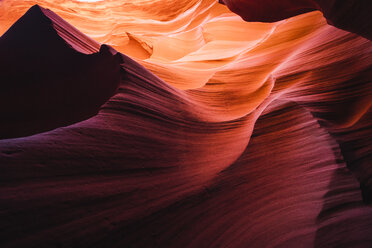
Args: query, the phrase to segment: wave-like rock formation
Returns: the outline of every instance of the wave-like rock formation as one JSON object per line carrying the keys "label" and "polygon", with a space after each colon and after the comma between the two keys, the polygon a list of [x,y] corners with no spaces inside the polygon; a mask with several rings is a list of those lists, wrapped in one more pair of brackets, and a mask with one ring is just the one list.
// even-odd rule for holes
{"label": "wave-like rock formation", "polygon": [[[128,2],[107,0],[95,3],[61,0],[1,0],[0,5],[0,211],[0,247],[370,247],[372,243],[372,131],[371,120],[372,43],[365,28],[372,23],[366,19],[363,27],[358,25],[367,8],[360,10],[360,18],[352,20],[341,11],[333,12],[339,23],[347,24],[343,30],[332,26],[325,11],[305,13],[320,6],[307,5],[308,1],[282,1],[284,8],[277,16],[269,15],[275,1],[243,7],[251,1],[224,1],[229,7],[212,0],[140,0]],[[253,22],[245,16],[247,10],[255,10],[256,18],[269,23]],[[228,7],[242,16],[248,23],[230,11]]]}

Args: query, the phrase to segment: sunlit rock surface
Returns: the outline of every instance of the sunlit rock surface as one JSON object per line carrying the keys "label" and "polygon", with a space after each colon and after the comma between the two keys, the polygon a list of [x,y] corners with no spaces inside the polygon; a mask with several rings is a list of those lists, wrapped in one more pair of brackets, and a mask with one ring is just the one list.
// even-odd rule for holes
{"label": "sunlit rock surface", "polygon": [[[113,0],[90,3],[74,1],[35,1],[1,0],[0,5],[0,102],[0,247],[370,247],[372,243],[372,148],[371,106],[372,43],[364,33],[347,27],[342,30],[330,25],[319,11],[295,15],[320,8],[306,5],[289,13],[284,11],[267,23],[251,22],[240,13],[247,22],[216,1],[167,0],[126,2]],[[262,4],[255,14],[260,15]],[[364,25],[372,25],[366,18]]]}

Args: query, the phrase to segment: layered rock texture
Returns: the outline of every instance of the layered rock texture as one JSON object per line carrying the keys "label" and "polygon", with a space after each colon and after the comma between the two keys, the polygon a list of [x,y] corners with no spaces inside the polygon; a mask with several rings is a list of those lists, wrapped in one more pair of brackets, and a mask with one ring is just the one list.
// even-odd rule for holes
{"label": "layered rock texture", "polygon": [[372,85],[372,59],[371,22],[366,14],[371,5],[368,1],[318,1],[239,1],[183,0],[131,1],[107,0],[95,3],[61,0],[41,0],[37,1],[1,0],[0,8],[0,247],[363,247],[370,248],[372,243]]}

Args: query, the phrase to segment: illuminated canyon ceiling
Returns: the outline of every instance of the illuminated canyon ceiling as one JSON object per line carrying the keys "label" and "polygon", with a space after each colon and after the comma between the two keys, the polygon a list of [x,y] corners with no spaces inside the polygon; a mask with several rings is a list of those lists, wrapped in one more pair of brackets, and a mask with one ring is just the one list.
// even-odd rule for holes
{"label": "illuminated canyon ceiling", "polygon": [[87,1],[67,0],[0,0],[0,247],[189,247],[193,248],[216,247],[248,248],[275,247],[372,247],[372,2],[368,0],[137,0],[130,1],[118,0]]}

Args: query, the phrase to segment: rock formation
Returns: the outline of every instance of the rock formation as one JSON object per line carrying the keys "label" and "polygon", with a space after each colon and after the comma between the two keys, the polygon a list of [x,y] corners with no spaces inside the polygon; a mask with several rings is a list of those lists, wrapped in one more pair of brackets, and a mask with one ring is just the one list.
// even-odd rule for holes
{"label": "rock formation", "polygon": [[[94,3],[42,0],[38,1],[2,0],[0,6],[0,228],[0,247],[369,247],[372,242],[372,157],[372,114],[371,109],[372,43],[366,29],[354,23],[339,29],[329,24],[333,18],[318,11],[304,13],[318,8],[322,4],[297,6],[264,20],[260,11],[269,11],[271,6],[253,6],[258,19],[245,18],[245,7],[233,8],[251,1],[223,1],[235,12],[241,15],[245,21],[218,2],[209,0],[145,1],[126,2],[111,0]],[[294,1],[283,1],[287,7]],[[367,20],[364,27],[372,24]]]}

